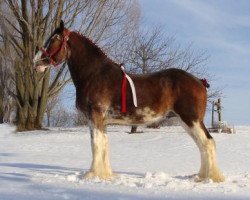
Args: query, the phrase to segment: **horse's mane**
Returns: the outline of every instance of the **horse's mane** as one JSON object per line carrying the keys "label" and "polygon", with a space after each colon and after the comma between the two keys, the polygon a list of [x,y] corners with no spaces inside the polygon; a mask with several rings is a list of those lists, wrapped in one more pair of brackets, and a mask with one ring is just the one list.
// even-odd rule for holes
{"label": "horse's mane", "polygon": [[116,65],[121,66],[119,65],[123,65],[116,62],[107,55],[104,50],[100,47],[92,40],[81,33],[79,32],[75,32],[77,35],[89,43],[91,47],[92,47],[99,53],[109,61],[113,64]]}

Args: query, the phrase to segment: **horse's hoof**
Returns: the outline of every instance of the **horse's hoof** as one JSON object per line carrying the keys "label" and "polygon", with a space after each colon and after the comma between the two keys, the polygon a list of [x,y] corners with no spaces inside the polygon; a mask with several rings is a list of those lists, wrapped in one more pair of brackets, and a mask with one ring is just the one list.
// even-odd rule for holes
{"label": "horse's hoof", "polygon": [[194,181],[197,182],[201,182],[211,180],[215,183],[223,182],[225,179],[223,175],[219,174],[216,174],[210,177],[201,177],[203,176],[196,175]]}
{"label": "horse's hoof", "polygon": [[89,171],[90,172],[86,172],[83,176],[84,179],[93,179],[98,176],[94,176],[96,175],[94,173]]}
{"label": "horse's hoof", "polygon": [[98,173],[90,171],[88,172],[86,172],[83,177],[85,179],[91,179],[98,178],[102,180],[109,180],[113,178],[113,177],[117,175],[113,173]]}
{"label": "horse's hoof", "polygon": [[225,177],[221,174],[217,174],[213,176],[209,179],[212,179],[214,183],[215,182],[217,183],[225,181]]}
{"label": "horse's hoof", "polygon": [[194,181],[197,182],[201,182],[205,180],[206,179],[199,176],[200,175],[195,175],[194,177]]}

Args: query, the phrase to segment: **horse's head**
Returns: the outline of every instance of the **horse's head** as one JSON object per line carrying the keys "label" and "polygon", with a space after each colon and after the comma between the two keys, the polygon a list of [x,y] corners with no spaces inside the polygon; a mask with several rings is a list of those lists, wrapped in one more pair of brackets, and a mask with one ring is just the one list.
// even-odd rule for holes
{"label": "horse's head", "polygon": [[70,32],[70,31],[64,28],[64,24],[62,20],[58,29],[57,27],[53,33],[45,43],[45,44],[36,54],[33,60],[35,69],[40,72],[44,72],[46,68],[50,67],[51,66],[57,66],[68,59],[69,55],[69,50],[67,42],[69,38]]}

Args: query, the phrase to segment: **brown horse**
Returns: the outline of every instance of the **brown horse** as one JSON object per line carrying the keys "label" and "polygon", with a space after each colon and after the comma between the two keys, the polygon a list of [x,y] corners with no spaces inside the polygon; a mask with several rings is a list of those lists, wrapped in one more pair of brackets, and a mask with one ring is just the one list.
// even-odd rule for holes
{"label": "brown horse", "polygon": [[200,151],[201,159],[201,165],[197,180],[200,181],[210,179],[216,182],[220,182],[224,180],[217,166],[216,161],[215,143],[212,137],[204,126],[203,120],[206,108],[207,96],[207,91],[201,80],[182,70],[178,69],[169,69],[146,75],[136,75],[130,74],[136,88],[138,103],[138,107],[134,106],[130,87],[127,87],[127,109],[126,113],[121,112],[121,89],[123,73],[119,65],[107,57],[99,47],[86,37],[76,32],[71,32],[65,28],[62,21],[60,27],[56,29],[40,51],[36,55],[34,59],[35,67],[37,71],[43,71],[48,67],[52,65],[56,66],[65,61],[67,62],[72,79],[76,89],[76,105],[88,119],[90,128],[91,138],[92,154],[93,158],[90,171],[85,174],[86,178],[98,177],[102,179],[108,179],[114,175],[112,171],[109,159],[109,153],[108,140],[106,132],[106,126],[111,124],[141,125],[158,121],[167,116],[170,112],[175,114],[180,120],[181,124],[187,132],[193,139]]}

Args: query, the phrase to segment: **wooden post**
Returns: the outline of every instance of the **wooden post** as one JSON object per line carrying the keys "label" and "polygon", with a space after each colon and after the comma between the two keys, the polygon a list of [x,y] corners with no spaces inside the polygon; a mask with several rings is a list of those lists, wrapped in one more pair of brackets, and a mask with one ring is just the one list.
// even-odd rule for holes
{"label": "wooden post", "polygon": [[218,121],[221,122],[222,121],[221,112],[221,100],[219,97],[217,106],[218,116]]}
{"label": "wooden post", "polygon": [[213,100],[212,105],[212,117],[211,126],[213,129],[214,125],[214,106],[215,102]]}

